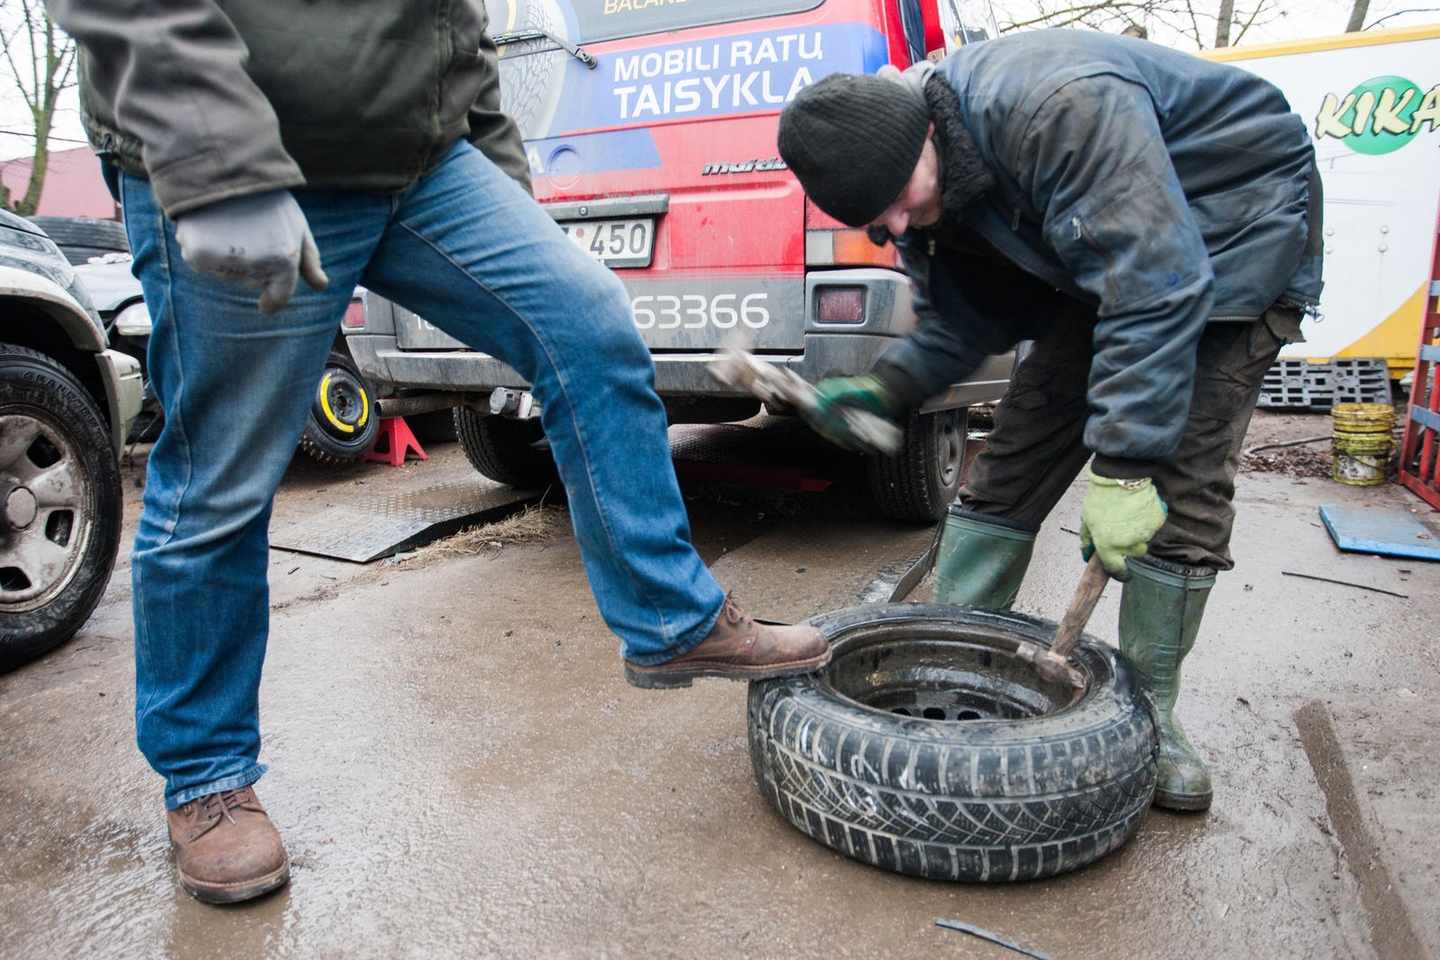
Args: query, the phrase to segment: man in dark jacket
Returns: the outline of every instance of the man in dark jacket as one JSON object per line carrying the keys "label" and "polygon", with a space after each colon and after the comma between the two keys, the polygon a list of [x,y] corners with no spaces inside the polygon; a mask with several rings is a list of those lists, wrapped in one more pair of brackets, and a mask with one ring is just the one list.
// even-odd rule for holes
{"label": "man in dark jacket", "polygon": [[1241,444],[1265,374],[1284,343],[1300,339],[1300,319],[1320,295],[1319,183],[1305,126],[1274,87],[1251,74],[1133,39],[1079,31],[1042,31],[966,46],[940,63],[872,76],[833,75],[800,92],[780,116],[779,151],[818,206],[847,225],[868,225],[876,242],[893,239],[912,280],[917,328],[883,356],[872,374],[823,382],[816,428],[847,443],[836,409],[850,404],[897,418],[971,371],[983,357],[1034,340],[995,413],[994,428],[946,522],[934,575],[936,600],[998,607],[1014,603],[1040,525],[1088,460],[1090,477],[1081,517],[1082,549],[1124,582],[1119,626],[1122,649],[1151,681],[1161,709],[1161,751],[1156,804],[1180,810],[1206,810],[1213,796],[1209,774],[1174,715],[1181,662],[1192,647],[1215,571],[1230,569],[1233,484]]}
{"label": "man in dark jacket", "polygon": [[697,675],[751,679],[807,672],[829,660],[828,644],[820,630],[757,624],[726,595],[694,552],[670,457],[664,409],[653,389],[653,367],[618,279],[573,245],[521,185],[527,170],[517,129],[498,109],[497,60],[481,0],[436,4],[404,0],[292,3],[281,0],[50,0],[51,14],[82,46],[82,112],[92,143],[116,174],[135,265],[154,324],[148,366],[166,421],[152,452],[133,558],[138,742],[148,761],[164,778],[170,832],[182,886],[205,902],[237,902],[280,887],[290,875],[284,847],[251,786],[261,776],[258,691],[268,631],[267,530],[274,493],[299,439],[309,403],[351,292],[359,283],[407,307],[467,344],[505,360],[530,381],[566,492],[586,572],[605,623],[621,637],[626,677],[643,688],[688,686]]}

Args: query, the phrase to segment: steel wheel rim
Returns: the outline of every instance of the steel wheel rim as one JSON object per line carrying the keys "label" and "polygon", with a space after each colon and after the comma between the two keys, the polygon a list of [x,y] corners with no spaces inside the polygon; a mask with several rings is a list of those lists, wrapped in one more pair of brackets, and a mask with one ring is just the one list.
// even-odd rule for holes
{"label": "steel wheel rim", "polygon": [[937,477],[942,487],[947,488],[955,482],[962,468],[962,461],[964,453],[964,438],[961,433],[958,422],[961,416],[951,409],[937,419]]}
{"label": "steel wheel rim", "polygon": [[0,482],[12,489],[26,489],[34,496],[38,509],[35,518],[22,529],[13,529],[8,517],[0,526],[0,539],[5,547],[5,558],[0,560],[0,607],[13,613],[41,608],[71,583],[82,565],[94,530],[94,484],[78,457],[78,449],[57,421],[42,413],[0,413]]}
{"label": "steel wheel rim", "polygon": [[978,632],[971,637],[951,623],[904,624],[879,623],[854,627],[836,639],[833,661],[819,674],[819,682],[836,695],[864,709],[897,716],[944,723],[1026,720],[1054,714],[1072,705],[1076,699],[1070,687],[1044,681],[1016,652],[1016,644],[995,643],[993,638]]}
{"label": "steel wheel rim", "polygon": [[340,439],[349,439],[367,424],[370,414],[370,405],[368,396],[364,388],[349,372],[342,369],[332,369],[327,372],[320,385],[317,396],[317,412],[321,421]]}

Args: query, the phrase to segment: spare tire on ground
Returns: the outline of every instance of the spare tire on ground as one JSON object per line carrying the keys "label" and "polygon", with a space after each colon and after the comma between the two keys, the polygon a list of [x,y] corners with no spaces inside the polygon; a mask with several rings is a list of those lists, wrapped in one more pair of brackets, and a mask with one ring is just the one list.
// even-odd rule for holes
{"label": "spare tire on ground", "polygon": [[903,874],[958,881],[1015,881],[1047,877],[1091,863],[1127,843],[1145,818],[1155,790],[1157,729],[1154,707],[1135,669],[1117,651],[1087,634],[1071,656],[1088,681],[1083,691],[1044,681],[1017,653],[1022,643],[1048,647],[1057,625],[1020,614],[940,604],[869,604],[810,618],[832,640],[832,662],[818,674],[750,684],[749,735],[753,767],[762,792],[790,823],[822,844],[857,860]]}
{"label": "spare tire on ground", "polygon": [[120,221],[79,217],[37,216],[28,218],[53,240],[72,265],[85,263],[92,257],[102,256],[108,253],[128,253],[130,248],[124,225]]}

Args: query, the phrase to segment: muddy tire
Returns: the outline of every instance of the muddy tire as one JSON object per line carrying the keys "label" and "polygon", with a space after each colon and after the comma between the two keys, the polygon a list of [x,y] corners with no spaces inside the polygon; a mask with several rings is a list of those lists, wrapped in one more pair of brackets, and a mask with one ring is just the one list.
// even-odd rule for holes
{"label": "muddy tire", "polygon": [[377,413],[373,389],[347,354],[337,350],[331,352],[315,394],[300,443],[301,449],[317,461],[334,464],[357,461],[372,447],[378,432],[380,419]]}
{"label": "muddy tire", "polygon": [[539,421],[534,419],[514,419],[481,413],[472,409],[462,407],[455,410],[456,433],[462,448],[474,468],[483,475],[501,483],[523,488],[542,488],[558,483],[558,472]]}
{"label": "muddy tire", "polygon": [[120,477],[107,423],[91,396],[70,372],[43,354],[24,348],[0,343],[0,672],[11,670],[68,641],[86,621],[103,594],[114,565],[121,532],[122,498]]}
{"label": "muddy tire", "polygon": [[968,407],[926,414],[911,413],[903,425],[904,439],[900,451],[892,456],[872,456],[867,458],[868,479],[877,508],[883,516],[896,520],[937,522],[958,494],[962,481],[965,459]]}
{"label": "muddy tire", "polygon": [[834,648],[833,661],[819,674],[750,684],[748,703],[750,752],[760,790],[785,819],[810,837],[846,856],[894,872],[934,879],[993,882],[1037,879],[1079,868],[1121,847],[1147,815],[1156,784],[1156,719],[1133,667],[1111,647],[1085,635],[1072,658],[1089,680],[1083,692],[1044,682],[1016,652],[1022,641],[1047,647],[1057,625],[1018,614],[938,604],[872,604],[822,615],[807,621],[825,631]]}

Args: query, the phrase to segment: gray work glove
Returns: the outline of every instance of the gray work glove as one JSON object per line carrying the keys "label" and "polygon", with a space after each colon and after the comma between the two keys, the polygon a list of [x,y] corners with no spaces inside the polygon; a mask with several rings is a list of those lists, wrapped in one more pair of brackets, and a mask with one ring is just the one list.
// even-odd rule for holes
{"label": "gray work glove", "polygon": [[290,190],[280,189],[218,201],[179,216],[176,232],[183,259],[197,272],[213,274],[224,282],[239,281],[249,288],[262,290],[258,305],[262,313],[275,314],[284,307],[294,293],[299,275],[316,291],[327,289],[328,279],[321,268],[319,252],[303,213]]}

